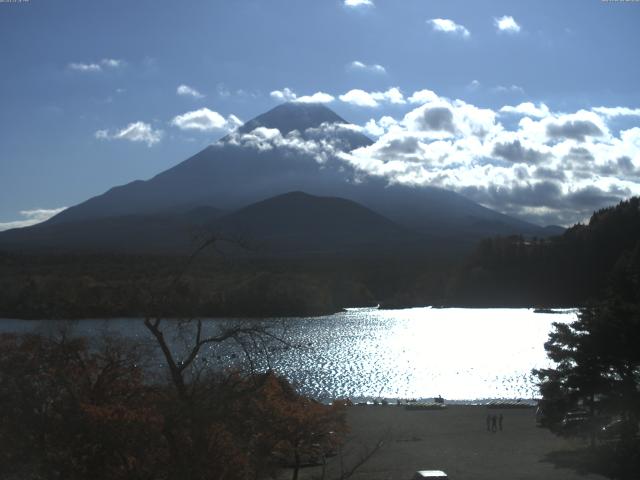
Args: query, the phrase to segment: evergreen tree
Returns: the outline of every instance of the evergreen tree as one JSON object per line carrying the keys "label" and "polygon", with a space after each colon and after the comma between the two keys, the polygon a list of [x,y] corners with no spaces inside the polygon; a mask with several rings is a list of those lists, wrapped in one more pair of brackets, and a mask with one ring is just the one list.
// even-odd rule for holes
{"label": "evergreen tree", "polygon": [[640,303],[634,299],[611,295],[607,300],[590,307],[582,309],[577,320],[569,324],[556,323],[548,341],[545,345],[548,355],[556,364],[555,368],[537,370],[542,396],[541,406],[545,410],[549,427],[556,432],[562,432],[562,418],[571,410],[582,409],[587,411],[591,421],[586,423],[593,443],[595,438],[597,419],[607,417],[625,419],[630,427],[627,433],[630,437],[635,433],[640,415],[640,320]]}

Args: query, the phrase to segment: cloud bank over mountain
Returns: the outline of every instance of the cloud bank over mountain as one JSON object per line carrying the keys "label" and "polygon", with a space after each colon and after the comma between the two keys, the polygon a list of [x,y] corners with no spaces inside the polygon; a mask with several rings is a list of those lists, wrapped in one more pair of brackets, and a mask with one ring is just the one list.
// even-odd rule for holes
{"label": "cloud bank over mountain", "polygon": [[620,107],[599,107],[571,112],[555,112],[543,103],[536,104],[529,102],[493,109],[480,107],[462,100],[443,97],[430,90],[416,91],[406,99],[398,88],[383,92],[352,91],[338,97],[355,107],[374,107],[373,102],[394,102],[400,105],[414,104],[412,108],[399,116],[387,115],[372,119],[363,126],[323,125],[323,128],[352,128],[375,138],[374,144],[350,151],[322,136],[315,138],[307,132],[294,131],[284,135],[276,129],[258,128],[249,133],[233,135],[229,141],[256,149],[287,148],[313,156],[319,162],[326,162],[328,158],[338,158],[363,174],[384,177],[390,182],[420,186],[436,186],[456,191],[488,207],[538,223],[568,225],[586,219],[594,210],[640,193],[640,126],[615,128],[616,121],[622,118],[640,125],[640,110]]}
{"label": "cloud bank over mountain", "polygon": [[633,116],[640,120],[639,112],[633,109],[601,107],[569,113],[552,111],[544,104],[525,103],[515,106],[505,106],[496,111],[479,107],[461,100],[453,100],[424,92],[412,95],[425,101],[399,119],[388,116],[371,120],[366,126],[367,133],[378,137],[373,145],[340,155],[342,159],[371,174],[384,176],[395,182],[423,185],[434,185],[457,191],[484,205],[543,224],[550,223],[568,224],[585,219],[596,209],[640,192],[640,130],[638,126],[616,130],[611,124],[619,116]]}

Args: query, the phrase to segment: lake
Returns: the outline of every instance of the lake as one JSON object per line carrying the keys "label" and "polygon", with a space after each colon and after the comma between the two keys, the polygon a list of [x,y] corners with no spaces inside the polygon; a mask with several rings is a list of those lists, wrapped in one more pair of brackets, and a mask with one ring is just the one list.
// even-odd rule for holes
{"label": "lake", "polygon": [[[530,370],[551,365],[545,354],[544,345],[554,322],[570,322],[576,319],[576,310],[564,310],[559,313],[537,313],[530,309],[457,309],[414,308],[398,310],[352,309],[332,315],[311,318],[268,319],[277,328],[285,327],[281,334],[289,342],[304,347],[292,349],[270,348],[268,364],[298,384],[301,390],[323,400],[347,396],[357,401],[376,399],[425,399],[441,395],[448,400],[471,401],[485,399],[530,399],[539,396]],[[87,320],[72,322],[75,334],[95,336],[104,332],[112,332],[144,342],[152,342],[140,319],[115,319],[111,320]],[[0,332],[52,331],[60,326],[55,322],[9,320],[0,320]],[[243,357],[240,347],[230,345],[223,349],[209,350],[208,360],[222,369],[237,364]],[[207,320],[207,324],[211,329],[230,320]]]}

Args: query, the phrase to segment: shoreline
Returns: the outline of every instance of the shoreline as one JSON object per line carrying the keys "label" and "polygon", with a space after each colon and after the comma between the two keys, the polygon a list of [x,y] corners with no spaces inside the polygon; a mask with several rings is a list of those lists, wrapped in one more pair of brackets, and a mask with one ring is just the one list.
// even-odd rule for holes
{"label": "shoreline", "polygon": [[350,399],[338,398],[326,403],[331,404],[337,401],[343,401],[347,400],[351,402],[350,406],[355,408],[362,407],[401,408],[413,408],[418,409],[431,407],[445,409],[448,407],[463,406],[496,408],[509,409],[513,410],[520,409],[529,409],[536,408],[540,398],[514,398],[502,397],[486,398],[464,399],[444,399],[444,403],[439,403],[435,397],[425,397],[408,399],[402,398],[362,398]]}
{"label": "shoreline", "polygon": [[[423,309],[446,310],[446,309],[469,310],[531,310],[535,313],[560,315],[578,312],[582,307],[555,306],[547,307],[536,305],[523,305],[519,306],[505,305],[485,305],[433,304],[420,306],[412,305],[387,307],[383,305],[362,307],[344,307],[334,310],[325,312],[278,315],[237,315],[203,316],[193,317],[208,321],[239,320],[256,321],[260,320],[269,321],[287,319],[307,319],[327,317],[343,313],[348,313],[372,311],[382,311],[387,312]],[[141,320],[145,316],[125,315],[103,317],[86,315],[85,316],[58,318],[42,317],[0,317],[0,321],[49,322],[64,322],[101,321],[107,322],[117,320]],[[165,319],[171,321],[178,317]]]}
{"label": "shoreline", "polygon": [[[444,470],[453,480],[489,480],[515,478],[522,480],[604,480],[602,476],[591,474],[580,474],[568,468],[561,468],[552,462],[553,452],[572,450],[582,447],[581,442],[557,437],[545,429],[536,427],[534,409],[489,409],[485,406],[449,405],[447,409],[422,411],[380,406],[346,407],[346,418],[351,430],[338,456],[327,459],[326,478],[338,478],[341,462],[347,467],[353,465],[374,449],[377,442],[382,441],[382,445],[351,478],[355,480],[409,480],[417,470]],[[504,416],[503,431],[487,431],[487,414]],[[301,471],[301,480],[320,477],[323,467],[308,467]],[[290,479],[290,470],[285,470],[279,478]]]}

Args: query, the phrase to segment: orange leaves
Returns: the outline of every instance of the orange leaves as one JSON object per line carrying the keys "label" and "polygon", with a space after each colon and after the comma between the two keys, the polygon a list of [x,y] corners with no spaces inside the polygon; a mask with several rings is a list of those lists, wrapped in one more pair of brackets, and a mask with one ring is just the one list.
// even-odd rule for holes
{"label": "orange leaves", "polygon": [[287,380],[270,372],[257,379],[258,387],[252,402],[252,410],[260,415],[259,424],[262,428],[264,442],[270,443],[274,453],[282,457],[301,458],[307,456],[322,457],[340,443],[346,431],[346,423],[342,414],[342,407],[325,405],[298,393]]}
{"label": "orange leaves", "polygon": [[104,345],[97,350],[90,350],[84,340],[61,337],[54,339],[30,335],[26,336],[0,336],[0,408],[3,412],[3,424],[0,430],[0,450],[4,452],[8,468],[14,467],[19,471],[21,463],[42,470],[42,478],[50,478],[47,472],[64,472],[64,478],[125,479],[152,468],[161,454],[166,455],[163,445],[156,440],[161,438],[163,419],[154,402],[149,402],[153,392],[141,382],[142,376],[131,363],[135,350],[123,345]]}

